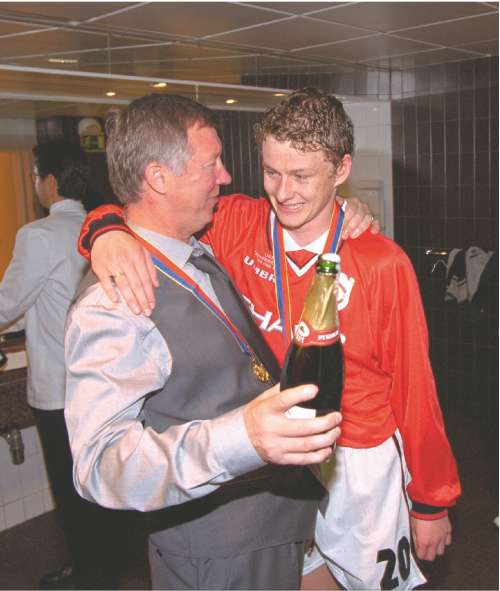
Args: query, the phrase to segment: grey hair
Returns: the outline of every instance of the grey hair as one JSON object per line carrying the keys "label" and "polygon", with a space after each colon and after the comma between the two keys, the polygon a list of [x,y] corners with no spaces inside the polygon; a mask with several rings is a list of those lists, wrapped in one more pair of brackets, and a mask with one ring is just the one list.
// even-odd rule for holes
{"label": "grey hair", "polygon": [[110,111],[106,121],[107,144],[106,149],[110,183],[115,193],[123,204],[140,201],[145,169],[149,163],[156,162],[166,166],[176,175],[181,175],[191,155],[188,147],[187,136],[188,129],[196,124],[216,128],[217,122],[216,115],[208,108],[188,98],[176,95],[151,94],[135,100],[124,110]]}

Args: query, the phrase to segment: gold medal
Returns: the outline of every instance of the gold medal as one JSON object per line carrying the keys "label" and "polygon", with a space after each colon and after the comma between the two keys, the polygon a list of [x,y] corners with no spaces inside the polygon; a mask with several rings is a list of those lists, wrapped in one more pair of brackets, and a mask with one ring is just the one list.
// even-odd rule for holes
{"label": "gold medal", "polygon": [[271,377],[269,373],[265,367],[256,357],[251,357],[251,368],[253,373],[260,382],[265,383],[271,381]]}

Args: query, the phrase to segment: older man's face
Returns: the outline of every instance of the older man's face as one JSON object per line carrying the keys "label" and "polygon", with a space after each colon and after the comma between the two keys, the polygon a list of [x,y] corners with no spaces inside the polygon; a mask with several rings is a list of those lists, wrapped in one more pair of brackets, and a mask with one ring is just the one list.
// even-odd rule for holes
{"label": "older man's face", "polygon": [[205,126],[195,125],[188,130],[188,147],[191,157],[188,161],[182,174],[173,178],[172,187],[169,191],[173,203],[175,203],[176,225],[181,234],[180,239],[185,239],[202,229],[211,222],[218,199],[220,186],[230,184],[231,177],[224,165],[221,158],[222,149],[221,142],[215,129]]}

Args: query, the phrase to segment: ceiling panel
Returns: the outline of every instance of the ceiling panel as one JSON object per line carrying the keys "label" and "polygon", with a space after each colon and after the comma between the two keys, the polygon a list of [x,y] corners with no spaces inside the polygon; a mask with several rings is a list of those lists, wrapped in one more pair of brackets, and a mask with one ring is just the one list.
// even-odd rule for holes
{"label": "ceiling panel", "polygon": [[14,23],[0,20],[0,37],[6,35],[10,35],[24,33],[28,33],[32,32],[41,28],[39,25],[21,24]]}
{"label": "ceiling panel", "polygon": [[339,7],[321,13],[321,18],[345,24],[362,27],[367,27],[372,30],[384,32],[423,25],[456,18],[475,15],[492,11],[491,7],[479,2],[362,2],[349,4],[345,3]]}
{"label": "ceiling panel", "polygon": [[[0,37],[0,55],[7,59],[15,56],[36,55],[48,53],[53,54],[61,54],[65,52],[74,51],[90,50],[96,48],[106,48],[108,41],[107,35],[85,33],[62,30],[50,30],[15,38],[15,44],[12,38]],[[109,39],[112,43],[114,39]]]}
{"label": "ceiling panel", "polygon": [[199,37],[265,22],[271,18],[276,18],[272,13],[254,8],[232,3],[210,2],[154,2],[130,11],[100,20],[99,24],[125,27],[137,30],[143,30],[178,35],[186,35],[194,37]]}
{"label": "ceiling panel", "polygon": [[111,73],[115,75],[128,75],[155,78],[159,80],[163,79],[194,80],[203,80],[207,82],[231,84],[240,84],[241,80],[241,71],[236,65],[232,68],[229,66],[223,67],[218,62],[216,68],[209,64],[187,64],[171,63],[139,62],[134,63],[132,67],[128,64],[116,64],[112,66],[111,71],[105,64],[94,64],[88,67],[89,71],[105,73]]}
{"label": "ceiling panel", "polygon": [[222,57],[234,55],[235,53],[226,49],[210,48],[201,48],[194,46],[166,43],[143,47],[138,47],[119,49],[113,50],[109,52],[107,50],[85,54],[81,56],[81,66],[90,63],[107,63],[109,59],[110,64],[121,62],[135,62],[143,60],[172,59],[207,59],[215,57]]}
{"label": "ceiling panel", "polygon": [[428,49],[428,46],[411,40],[402,39],[385,35],[378,35],[346,42],[327,45],[298,52],[299,55],[312,55],[320,57],[333,58],[348,60],[354,62],[360,62],[377,56],[384,57],[398,54],[422,51]]}
{"label": "ceiling panel", "polygon": [[313,2],[315,1],[307,2],[283,2],[254,2],[248,3],[256,7],[265,8],[270,10],[279,11],[291,14],[301,14],[323,10],[333,7],[345,5],[345,2]]}
{"label": "ceiling panel", "polygon": [[491,39],[498,38],[498,15],[481,16],[473,18],[451,22],[443,23],[436,25],[429,25],[421,28],[404,31],[404,36],[412,39],[434,43],[442,45],[444,40],[448,46],[454,46],[463,43],[468,43]]}
{"label": "ceiling panel", "polygon": [[498,55],[499,45],[498,38],[494,39],[465,44],[457,46],[459,48],[477,52],[484,55],[485,54]]}
{"label": "ceiling panel", "polygon": [[350,27],[317,21],[301,17],[297,17],[290,20],[266,25],[256,28],[218,36],[219,41],[229,41],[241,44],[264,48],[287,49],[294,49],[326,42],[343,40],[365,35],[366,31]]}
{"label": "ceiling panel", "polygon": [[23,16],[29,15],[47,17],[57,19],[63,21],[75,20],[79,21],[84,20],[140,4],[133,2],[2,2],[0,4],[0,14],[8,11],[17,13]]}

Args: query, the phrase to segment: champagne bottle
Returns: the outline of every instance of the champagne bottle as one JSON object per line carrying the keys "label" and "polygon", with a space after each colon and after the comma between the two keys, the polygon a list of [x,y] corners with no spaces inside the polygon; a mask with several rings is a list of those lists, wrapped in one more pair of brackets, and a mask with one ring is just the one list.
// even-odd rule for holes
{"label": "champagne bottle", "polygon": [[311,417],[323,415],[340,409],[344,377],[344,359],[340,336],[336,297],[336,277],[340,270],[340,256],[328,253],[320,256],[316,265],[316,272],[314,280],[307,294],[301,319],[295,330],[293,339],[288,349],[281,375],[280,385],[282,390],[304,384],[312,383],[318,386],[319,390],[315,398],[290,409],[287,414],[293,418]]}

